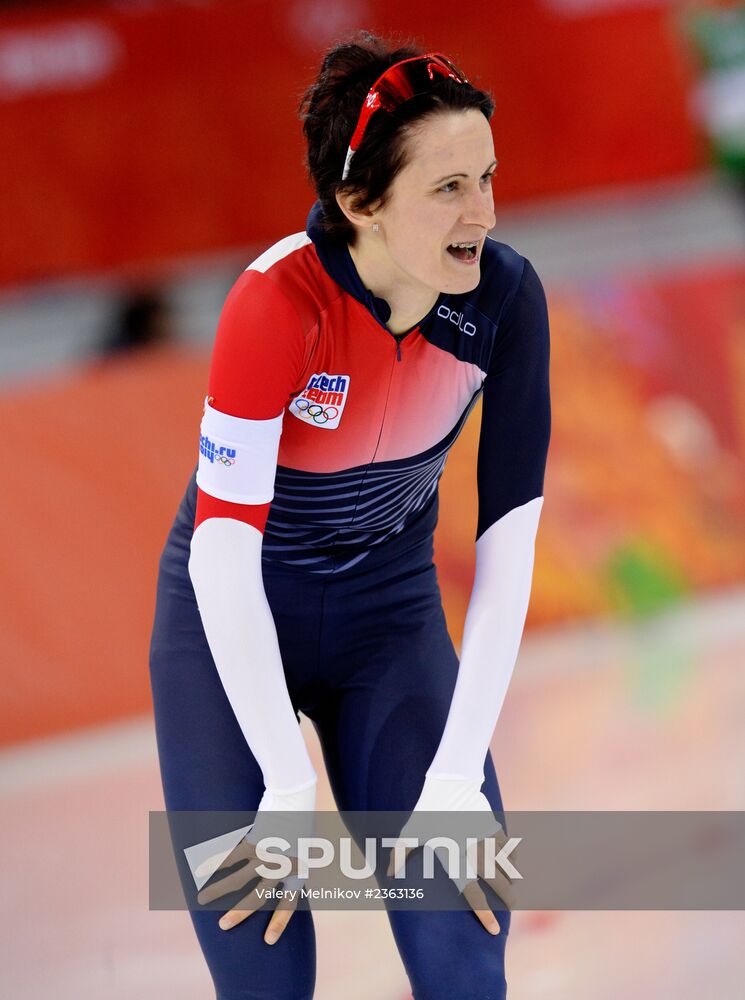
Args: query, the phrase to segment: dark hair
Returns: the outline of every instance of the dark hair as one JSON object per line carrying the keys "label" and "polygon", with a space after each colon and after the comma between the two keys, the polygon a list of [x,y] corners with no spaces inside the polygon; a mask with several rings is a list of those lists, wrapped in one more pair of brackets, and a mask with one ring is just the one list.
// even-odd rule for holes
{"label": "dark hair", "polygon": [[325,54],[317,78],[304,94],[299,109],[307,144],[307,169],[324,211],[324,228],[330,237],[352,243],[356,232],[337,204],[335,196],[338,190],[355,192],[355,208],[363,209],[379,201],[384,203],[386,194],[396,176],[406,164],[406,140],[414,124],[442,110],[479,109],[489,121],[495,108],[490,94],[473,86],[438,76],[429,91],[408,100],[394,112],[374,114],[353,159],[347,180],[341,181],[347,149],[367,93],[377,78],[396,62],[422,54],[424,50],[410,45],[393,48],[392,44],[368,32],[361,32],[349,40],[338,44]]}

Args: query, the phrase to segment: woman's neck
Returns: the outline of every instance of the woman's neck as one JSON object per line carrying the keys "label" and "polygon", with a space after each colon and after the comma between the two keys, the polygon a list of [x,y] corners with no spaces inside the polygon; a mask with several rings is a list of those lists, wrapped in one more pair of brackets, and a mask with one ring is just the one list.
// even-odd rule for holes
{"label": "woman's neck", "polygon": [[395,271],[390,264],[374,246],[368,246],[363,238],[355,245],[349,245],[350,255],[362,282],[376,297],[383,299],[389,304],[392,313],[386,325],[395,334],[404,333],[417,325],[429,312],[439,297],[438,293],[420,284],[415,285],[402,274]]}

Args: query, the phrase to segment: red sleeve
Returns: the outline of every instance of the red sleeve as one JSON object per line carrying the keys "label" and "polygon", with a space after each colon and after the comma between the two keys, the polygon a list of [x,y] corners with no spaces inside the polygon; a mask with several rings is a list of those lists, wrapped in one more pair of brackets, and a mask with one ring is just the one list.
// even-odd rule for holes
{"label": "red sleeve", "polygon": [[[255,420],[275,418],[283,411],[289,400],[302,367],[304,354],[304,338],[299,318],[294,308],[266,275],[257,271],[245,270],[228,294],[220,316],[213,349],[208,387],[211,406],[229,415]],[[194,528],[209,517],[228,517],[244,521],[263,532],[271,504],[256,505],[231,503],[211,496],[198,488]]]}

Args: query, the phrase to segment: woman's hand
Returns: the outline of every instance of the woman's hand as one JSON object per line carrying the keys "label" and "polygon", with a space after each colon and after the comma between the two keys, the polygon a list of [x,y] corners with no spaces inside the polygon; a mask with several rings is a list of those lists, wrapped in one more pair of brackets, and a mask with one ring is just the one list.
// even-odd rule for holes
{"label": "woman's hand", "polygon": [[[312,784],[290,793],[279,793],[266,790],[259,804],[255,821],[244,838],[219,866],[208,869],[214,872],[229,869],[241,861],[247,862],[225,878],[202,889],[197,896],[198,903],[205,904],[240,889],[259,878],[259,882],[236,906],[219,919],[220,929],[228,930],[245,920],[266,904],[267,900],[279,900],[264,936],[266,944],[273,944],[278,940],[296,909],[302,884],[298,874],[298,861],[294,852],[299,838],[313,836],[316,783],[315,779]],[[282,837],[291,845],[289,849],[280,852],[272,845],[272,853],[286,858],[290,865],[290,873],[259,876],[258,868],[268,863],[257,856],[257,845],[264,837]],[[270,895],[273,889],[278,895]]]}
{"label": "woman's hand", "polygon": [[297,906],[300,884],[297,878],[297,858],[285,854],[292,866],[292,874],[281,878],[269,876],[259,877],[257,869],[266,863],[257,857],[255,844],[244,838],[216,870],[226,870],[241,861],[247,862],[233,873],[201,890],[197,897],[199,903],[206,904],[238,890],[259,878],[258,883],[236,906],[220,918],[219,925],[222,930],[228,930],[245,920],[265,905],[268,899],[278,899],[268,894],[282,885],[283,893],[279,898],[273,915],[263,938],[267,944],[274,944],[282,934]]}
{"label": "woman's hand", "polygon": [[[435,848],[436,855],[486,930],[495,935],[500,932],[500,926],[477,879],[482,878],[493,890],[509,910],[515,905],[515,895],[511,880],[498,865],[494,866],[494,875],[488,874],[486,864],[486,839],[494,839],[494,856],[507,844],[508,838],[496,818],[486,797],[479,789],[484,779],[445,778],[427,775],[422,792],[409,819],[399,834],[399,840],[408,837],[417,837],[420,847],[428,838],[443,834],[437,828],[437,817],[429,814],[446,812],[461,813],[482,813],[478,818],[479,836],[476,843],[461,847],[459,859],[459,875],[450,875],[448,867],[448,855],[444,848]],[[403,869],[408,856],[418,849],[398,843],[392,848],[387,874],[390,878]],[[401,862],[396,866],[396,857],[401,857]],[[469,876],[469,868],[474,874]]]}
{"label": "woman's hand", "polygon": [[[461,890],[462,894],[482,924],[488,932],[496,936],[500,931],[500,925],[489,905],[485,895],[477,880],[481,877],[504,903],[506,908],[510,910],[515,906],[515,896],[511,879],[496,864],[493,877],[487,877],[485,861],[485,842],[481,840],[475,845],[476,859],[469,853],[472,868],[477,874],[477,878],[469,880]],[[509,840],[502,830],[491,835],[495,842],[495,855],[499,852]]]}

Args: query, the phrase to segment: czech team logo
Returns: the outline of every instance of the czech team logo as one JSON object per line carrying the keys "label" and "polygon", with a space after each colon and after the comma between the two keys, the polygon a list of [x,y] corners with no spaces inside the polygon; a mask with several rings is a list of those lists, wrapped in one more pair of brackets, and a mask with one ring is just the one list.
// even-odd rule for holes
{"label": "czech team logo", "polygon": [[289,407],[289,411],[298,418],[311,425],[331,430],[338,427],[347,399],[351,377],[347,375],[333,375],[324,372],[314,374],[309,380],[303,392],[293,400]]}

